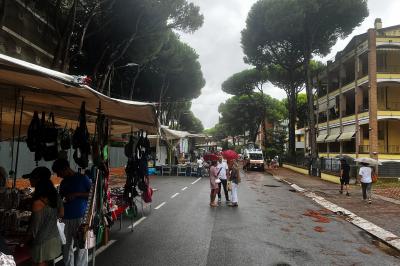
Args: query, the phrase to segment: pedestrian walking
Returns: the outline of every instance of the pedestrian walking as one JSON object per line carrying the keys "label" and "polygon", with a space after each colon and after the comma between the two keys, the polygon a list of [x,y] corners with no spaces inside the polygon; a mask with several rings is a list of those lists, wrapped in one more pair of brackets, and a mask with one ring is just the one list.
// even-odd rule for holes
{"label": "pedestrian walking", "polygon": [[218,183],[218,204],[221,204],[221,187],[223,188],[225,196],[225,199],[227,204],[230,203],[228,189],[227,184],[227,180],[228,166],[226,162],[222,160],[221,156],[219,159],[219,161],[217,167],[218,173],[218,177],[221,181],[222,182]]}
{"label": "pedestrian walking", "polygon": [[372,202],[372,176],[374,172],[374,170],[366,163],[361,163],[362,166],[360,167],[359,172],[359,176],[362,188],[363,200],[368,202],[370,205]]}
{"label": "pedestrian walking", "polygon": [[341,185],[340,190],[340,194],[343,194],[343,188],[345,187],[346,192],[346,196],[350,196],[349,192],[349,188],[350,174],[349,176],[350,171],[350,167],[346,160],[345,159],[341,159],[340,162],[341,166],[340,167],[340,181]]}
{"label": "pedestrian walking", "polygon": [[58,159],[53,163],[52,170],[62,179],[59,190],[60,194],[64,201],[64,215],[63,222],[65,223],[65,227],[64,231],[66,239],[66,245],[63,246],[63,257],[65,266],[86,266],[88,263],[88,250],[78,248],[77,253],[77,259],[74,255],[74,247],[78,242],[78,230],[82,222],[82,218],[84,217],[88,202],[88,197],[92,183],[88,177],[79,173],[75,173],[70,167],[68,161],[64,159]]}
{"label": "pedestrian walking", "polygon": [[198,157],[197,162],[197,177],[203,177],[203,169],[204,159],[203,161],[202,157]]}
{"label": "pedestrian walking", "polygon": [[210,197],[210,205],[211,207],[215,207],[219,206],[215,203],[216,196],[218,192],[218,183],[216,183],[216,179],[218,179],[217,161],[212,161],[211,164],[209,176],[210,176],[210,190],[211,188]]}
{"label": "pedestrian walking", "polygon": [[238,186],[241,181],[240,174],[238,166],[236,162],[232,160],[228,162],[229,172],[230,170],[229,181],[230,181],[232,185],[231,192],[231,198],[232,204],[231,204],[228,206],[234,207],[238,207]]}

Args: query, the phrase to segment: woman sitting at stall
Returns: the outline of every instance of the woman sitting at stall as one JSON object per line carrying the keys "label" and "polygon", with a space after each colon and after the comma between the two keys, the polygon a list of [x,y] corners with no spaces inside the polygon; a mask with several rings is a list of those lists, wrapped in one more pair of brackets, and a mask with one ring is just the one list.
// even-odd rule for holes
{"label": "woman sitting at stall", "polygon": [[30,181],[35,190],[33,197],[32,210],[32,216],[30,228],[30,235],[32,238],[32,244],[31,249],[33,265],[44,265],[58,257],[61,253],[61,242],[57,225],[57,219],[63,214],[62,202],[51,180],[50,181],[51,173],[47,167],[37,167],[29,176]]}

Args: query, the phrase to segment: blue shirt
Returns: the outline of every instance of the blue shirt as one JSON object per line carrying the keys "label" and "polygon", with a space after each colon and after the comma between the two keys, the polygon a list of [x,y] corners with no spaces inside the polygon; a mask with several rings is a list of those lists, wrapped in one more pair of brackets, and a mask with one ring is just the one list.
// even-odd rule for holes
{"label": "blue shirt", "polygon": [[[64,178],[61,183],[59,192],[62,198],[63,198],[72,193],[80,193],[89,192],[91,187],[92,183],[86,175],[82,175],[77,173],[75,175],[68,177]],[[84,215],[87,207],[88,199],[83,197],[76,197],[72,200],[64,202],[64,219],[73,219],[82,218]]]}

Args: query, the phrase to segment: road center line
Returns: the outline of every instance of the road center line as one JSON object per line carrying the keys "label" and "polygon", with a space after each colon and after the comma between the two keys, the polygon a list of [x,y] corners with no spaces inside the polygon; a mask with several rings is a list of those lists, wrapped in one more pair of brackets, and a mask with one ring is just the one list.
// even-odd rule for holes
{"label": "road center line", "polygon": [[153,209],[157,210],[162,207],[162,206],[166,204],[166,202],[164,202],[162,203]]}
{"label": "road center line", "polygon": [[171,199],[179,195],[179,193],[175,193],[175,194],[171,196]]}
{"label": "road center line", "polygon": [[199,178],[190,184],[192,184],[192,185],[199,181],[201,178]]}
{"label": "road center line", "polygon": [[143,217],[141,218],[132,225],[131,225],[127,228],[131,229],[135,227],[141,223],[142,221],[146,219],[146,217]]}
{"label": "road center line", "polygon": [[184,187],[183,189],[182,187],[182,191],[186,190],[188,187]]}

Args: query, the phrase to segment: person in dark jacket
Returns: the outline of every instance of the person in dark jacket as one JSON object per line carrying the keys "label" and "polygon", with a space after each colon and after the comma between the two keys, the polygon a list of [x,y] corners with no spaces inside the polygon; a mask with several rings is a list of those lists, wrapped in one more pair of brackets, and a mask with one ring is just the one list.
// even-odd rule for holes
{"label": "person in dark jacket", "polygon": [[346,160],[345,159],[341,159],[340,162],[341,163],[340,170],[340,179],[341,185],[340,190],[340,194],[343,194],[343,187],[345,187],[346,192],[346,196],[350,196],[349,191],[350,172],[350,167]]}

